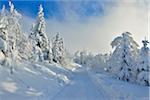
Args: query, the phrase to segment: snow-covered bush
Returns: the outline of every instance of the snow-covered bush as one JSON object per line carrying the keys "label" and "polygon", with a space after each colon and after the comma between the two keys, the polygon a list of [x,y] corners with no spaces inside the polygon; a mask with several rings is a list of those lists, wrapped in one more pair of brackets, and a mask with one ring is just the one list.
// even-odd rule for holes
{"label": "snow-covered bush", "polygon": [[150,75],[149,73],[150,69],[150,50],[147,46],[147,44],[150,43],[146,40],[143,40],[142,43],[143,43],[143,47],[141,49],[139,54],[139,58],[137,64],[137,68],[136,66],[137,70],[137,81],[138,83],[146,85],[150,85],[149,75]]}
{"label": "snow-covered bush", "polygon": [[133,39],[131,36],[131,33],[128,32],[122,33],[122,35],[115,38],[111,43],[112,48],[115,48],[108,62],[109,63],[108,66],[109,71],[115,75],[118,76],[119,79],[127,81],[135,81],[136,78],[135,77],[134,72],[135,74],[134,68],[135,70],[135,62],[137,54],[137,52],[138,48],[137,50],[138,45]]}

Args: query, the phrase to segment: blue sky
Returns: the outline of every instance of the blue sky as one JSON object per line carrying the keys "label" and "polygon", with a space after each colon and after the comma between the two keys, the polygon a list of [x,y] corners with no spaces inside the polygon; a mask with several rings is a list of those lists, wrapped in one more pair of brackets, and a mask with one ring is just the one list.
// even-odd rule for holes
{"label": "blue sky", "polygon": [[[148,4],[149,0],[69,0],[16,0],[12,0],[15,6],[15,9],[23,15],[22,23],[23,32],[28,33],[30,33],[31,25],[35,22],[38,10],[38,6],[41,4],[43,5],[46,21],[46,32],[51,39],[57,32],[60,32],[62,36],[64,39],[66,48],[70,50],[68,51],[74,52],[78,50],[87,50],[96,53],[102,52],[103,53],[109,53],[112,49],[110,45],[111,41],[117,36],[126,31],[128,31],[132,33],[135,40],[141,45],[141,41],[145,36],[150,39],[150,37],[148,37],[149,30],[150,30],[148,26]],[[0,0],[0,8],[2,8],[2,5],[5,4],[7,9],[8,9],[8,1],[4,0]]]}
{"label": "blue sky", "polygon": [[[55,18],[60,21],[62,21],[66,19],[65,17],[65,13],[66,7],[64,7],[69,5],[73,7],[70,7],[71,9],[75,11],[75,14],[76,12],[80,19],[80,20],[88,18],[92,16],[99,16],[104,14],[104,10],[103,5],[105,1],[106,0],[92,1],[93,0],[89,1],[77,1],[79,0],[67,2],[68,1],[60,1],[56,0],[58,1],[44,0],[32,0],[34,1],[26,0],[28,1],[24,0],[12,0],[14,4],[16,9],[20,12],[26,15],[31,17],[35,17],[37,16],[38,8],[39,5],[42,4],[44,9],[45,15],[45,17],[46,19],[51,18]],[[8,8],[8,1],[4,0],[2,1],[0,1],[0,7],[1,9],[3,4],[7,6],[5,7]]]}

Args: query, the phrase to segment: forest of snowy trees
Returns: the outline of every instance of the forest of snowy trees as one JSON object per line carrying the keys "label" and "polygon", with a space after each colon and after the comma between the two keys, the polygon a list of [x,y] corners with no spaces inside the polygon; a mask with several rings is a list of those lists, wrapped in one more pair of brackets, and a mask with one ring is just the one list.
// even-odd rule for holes
{"label": "forest of snowy trees", "polygon": [[[150,43],[146,40],[143,40],[142,42],[144,45],[139,51],[138,46],[138,45],[133,39],[131,35],[131,33],[128,32],[122,33],[122,35],[114,39],[111,44],[112,48],[116,48],[115,49],[112,54],[109,60],[108,61],[109,71],[113,73],[119,77],[117,78],[123,80],[133,82],[137,81],[141,84],[149,85],[150,83],[149,79],[148,78],[148,72],[150,69],[150,61],[149,63],[150,57],[150,51],[148,47],[147,48],[147,43]],[[143,59],[143,55],[145,56]]]}
{"label": "forest of snowy trees", "polygon": [[113,52],[110,54],[101,54],[93,55],[92,53],[88,53],[85,51],[77,51],[74,55],[73,57],[68,56],[66,49],[64,45],[64,42],[59,33],[57,33],[55,37],[50,38],[47,36],[46,29],[46,24],[45,22],[43,9],[42,5],[39,6],[39,10],[37,15],[36,22],[32,24],[32,27],[30,32],[27,37],[22,31],[20,21],[22,20],[22,16],[15,8],[12,2],[9,1],[9,9],[6,9],[4,5],[0,13],[0,64],[3,66],[10,66],[12,72],[14,70],[13,69],[11,65],[12,62],[17,62],[25,60],[27,61],[34,62],[41,62],[56,63],[65,66],[66,64],[71,62],[72,60],[77,63],[92,69],[100,70],[104,70],[110,73],[118,78],[118,79],[134,83],[138,83],[144,85],[150,85],[149,75],[150,65],[150,50],[148,46],[149,41],[145,39],[145,40],[142,41],[143,45],[143,47],[139,48],[138,44],[134,40],[131,33],[129,32],[125,32],[123,33],[119,36],[114,39],[111,43],[112,49],[113,47]]}
{"label": "forest of snowy trees", "polygon": [[134,40],[132,37],[132,34],[128,32],[125,32],[121,34],[121,36],[116,37],[111,43],[112,48],[114,49],[112,53],[110,54],[101,54],[95,55],[95,56],[91,54],[86,52],[87,51],[76,52],[74,56],[74,60],[75,62],[88,67],[98,70],[102,70],[102,69],[110,73],[116,77],[117,78],[121,80],[127,81],[133,83],[137,83],[150,86],[149,74],[150,66],[150,50],[148,46],[148,40],[146,40],[146,39],[142,41],[143,45],[144,46],[140,49],[138,49],[139,45]]}
{"label": "forest of snowy trees", "polygon": [[12,3],[12,2],[9,1],[9,10],[6,9],[4,4],[0,14],[0,51],[0,61],[1,65],[8,66],[12,64],[10,63],[15,61],[15,62],[23,60],[28,60],[34,62],[47,62],[52,63],[52,62],[56,63],[61,64],[63,65],[65,62],[65,58],[67,58],[65,54],[65,49],[63,40],[60,36],[58,32],[55,37],[52,38],[55,40],[52,40],[47,37],[47,33],[45,32],[46,28],[46,24],[45,22],[43,9],[42,5],[39,6],[39,10],[37,18],[35,23],[33,23],[31,30],[31,31],[27,37],[25,35],[22,31],[21,28],[21,23],[22,15],[17,11]]}
{"label": "forest of snowy trees", "polygon": [[63,39],[61,38],[59,33],[57,33],[55,37],[49,38],[48,39],[46,31],[46,26],[43,9],[42,5],[39,6],[39,10],[37,15],[36,22],[32,25],[30,33],[28,33],[28,36],[24,35],[26,34],[22,32],[21,25],[22,16],[15,8],[12,2],[10,0],[9,2],[9,9],[6,9],[4,4],[3,7],[0,13],[0,63],[2,66],[6,66],[10,68],[11,75],[13,72],[14,68],[13,64],[18,62],[27,61],[34,63],[39,62],[56,63],[62,65],[68,65],[66,64],[70,62],[66,62],[69,61],[65,52],[66,52],[66,48],[65,50]]}

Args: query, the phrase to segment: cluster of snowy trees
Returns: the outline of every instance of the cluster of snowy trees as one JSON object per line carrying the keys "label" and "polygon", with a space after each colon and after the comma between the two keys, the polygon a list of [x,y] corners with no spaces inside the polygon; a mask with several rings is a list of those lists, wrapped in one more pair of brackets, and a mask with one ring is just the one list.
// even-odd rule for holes
{"label": "cluster of snowy trees", "polygon": [[86,50],[82,51],[79,51],[75,52],[73,60],[74,60],[74,62],[84,66],[88,68],[89,69],[91,69],[97,72],[103,70],[108,66],[106,66],[106,62],[109,58],[109,55],[107,54],[97,54],[95,55],[86,51]]}
{"label": "cluster of snowy trees", "polygon": [[75,62],[84,66],[87,66],[93,69],[93,68],[97,70],[104,69],[104,70],[109,72],[117,77],[118,79],[130,82],[136,82],[140,84],[146,85],[150,85],[150,81],[149,76],[150,76],[149,72],[150,68],[150,50],[148,47],[148,43],[149,43],[146,39],[142,41],[143,45],[144,46],[140,49],[138,48],[139,46],[134,40],[132,37],[132,34],[128,32],[125,32],[121,34],[121,36],[116,37],[111,43],[112,49],[113,47],[113,52],[110,54],[109,54],[101,55],[103,54],[93,55],[84,51],[79,52],[79,51],[74,54],[74,60]]}
{"label": "cluster of snowy trees", "polygon": [[62,64],[66,63],[67,60],[65,60],[66,56],[64,44],[63,40],[58,33],[52,40],[48,38],[45,29],[46,29],[46,25],[44,15],[43,8],[41,4],[39,7],[39,9],[38,16],[35,23],[32,26],[31,33],[29,33],[29,36],[25,36],[21,29],[21,22],[22,16],[15,8],[12,2],[10,0],[9,2],[9,10],[6,9],[4,4],[0,14],[0,64],[3,65],[8,66],[12,64],[10,63],[16,61],[14,62],[25,60],[27,60],[35,62],[45,62]]}
{"label": "cluster of snowy trees", "polygon": [[120,36],[116,37],[111,43],[112,48],[114,48],[114,50],[110,57],[110,58],[107,62],[108,66],[108,70],[112,73],[118,77],[118,79],[131,82],[137,82],[144,85],[150,85],[149,75],[150,65],[150,50],[147,46],[148,42],[149,43],[146,39],[142,41],[143,45],[144,46],[140,49],[138,49],[138,45],[134,40],[129,32],[125,32]]}
{"label": "cluster of snowy trees", "polygon": [[[46,33],[46,26],[43,9],[42,5],[39,6],[39,10],[38,15],[36,21],[32,26],[31,31],[28,36],[24,35],[24,34],[21,29],[21,25],[20,21],[22,20],[22,16],[15,8],[11,1],[9,1],[9,10],[6,9],[4,5],[0,13],[0,65],[8,66],[12,66],[11,65],[12,62],[16,62],[24,60],[28,60],[34,62],[40,62],[57,63],[62,65],[66,65],[69,62],[71,62],[71,58],[65,49],[63,39],[61,38],[59,33],[57,33],[55,37],[51,39],[49,39]],[[105,69],[114,75],[117,76],[118,79],[131,82],[137,82],[141,84],[148,85],[150,85],[149,75],[150,65],[150,50],[148,47],[148,43],[149,43],[146,39],[142,41],[143,45],[142,49],[138,49],[138,45],[134,40],[129,32],[125,32],[120,36],[116,37],[111,43],[112,49],[113,47],[113,51],[110,55],[106,54],[104,55],[100,54],[96,55],[92,55],[91,53],[87,53],[86,51],[76,52],[73,59],[77,63],[88,67],[89,68],[96,69],[97,71],[97,68]]]}

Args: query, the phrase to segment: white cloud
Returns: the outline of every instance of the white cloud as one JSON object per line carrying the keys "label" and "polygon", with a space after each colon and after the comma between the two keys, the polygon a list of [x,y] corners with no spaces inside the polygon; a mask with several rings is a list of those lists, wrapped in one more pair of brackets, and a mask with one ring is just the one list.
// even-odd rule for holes
{"label": "white cloud", "polygon": [[[146,1],[140,0],[119,0],[113,4],[105,4],[110,2],[108,2],[104,3],[103,6],[106,11],[103,16],[97,16],[89,17],[89,19],[83,22],[78,21],[79,17],[72,7],[73,3],[71,5],[66,3],[61,5],[65,8],[65,15],[66,21],[64,21],[60,22],[55,19],[56,18],[47,20],[47,32],[51,38],[56,32],[60,32],[64,38],[66,47],[71,51],[81,50],[85,49],[91,51],[95,53],[104,52],[109,52],[111,49],[110,43],[113,38],[118,35],[125,31],[129,31],[129,32],[133,33],[133,36],[138,43],[141,44],[141,40],[144,39],[145,36],[148,37],[148,9]],[[31,19],[26,17],[26,24],[33,22],[33,19]],[[77,6],[79,5],[74,5]]]}

